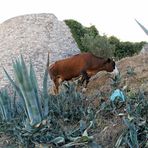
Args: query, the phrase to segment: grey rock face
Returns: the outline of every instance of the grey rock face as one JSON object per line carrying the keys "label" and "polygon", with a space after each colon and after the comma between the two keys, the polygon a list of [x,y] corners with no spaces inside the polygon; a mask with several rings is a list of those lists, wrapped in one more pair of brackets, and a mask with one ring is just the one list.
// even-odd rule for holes
{"label": "grey rock face", "polygon": [[80,50],[78,48],[76,43],[73,38],[69,28],[68,27],[63,21],[59,21],[53,14],[33,14],[29,15],[26,15],[13,18],[8,20],[1,24],[0,25],[0,89],[9,83],[3,71],[2,67],[4,67],[13,78],[12,61],[12,60],[18,57],[19,57],[21,53],[25,59],[25,60],[28,64],[31,60],[35,69],[37,76],[38,81],[40,86],[42,85],[42,81],[44,73],[46,67],[47,57],[48,52],[50,52],[50,64],[60,59],[62,59],[71,56],[75,54],[80,53]]}

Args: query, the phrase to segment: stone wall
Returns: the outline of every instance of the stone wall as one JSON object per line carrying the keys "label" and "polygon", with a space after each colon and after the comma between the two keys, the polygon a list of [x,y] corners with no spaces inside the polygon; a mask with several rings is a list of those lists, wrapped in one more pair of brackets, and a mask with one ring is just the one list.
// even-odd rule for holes
{"label": "stone wall", "polygon": [[5,87],[8,83],[8,81],[3,71],[2,67],[6,67],[5,68],[12,77],[13,75],[12,64],[12,60],[21,55],[19,54],[22,54],[25,59],[25,60],[28,64],[31,60],[35,69],[37,76],[38,81],[40,86],[42,85],[42,80],[46,65],[47,59],[47,54],[49,50],[50,52],[50,64],[57,60],[74,55],[81,52],[78,48],[76,43],[73,38],[69,28],[68,27],[63,21],[59,21],[53,14],[31,14],[29,15],[19,16],[8,20],[0,24],[0,88]]}

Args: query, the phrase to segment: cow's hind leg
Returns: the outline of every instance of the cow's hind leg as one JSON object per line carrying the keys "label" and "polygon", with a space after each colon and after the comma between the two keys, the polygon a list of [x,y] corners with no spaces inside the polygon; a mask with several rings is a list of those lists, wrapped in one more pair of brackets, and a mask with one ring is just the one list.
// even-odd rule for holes
{"label": "cow's hind leg", "polygon": [[82,73],[81,85],[83,85],[86,80],[85,88],[86,88],[89,82],[90,77],[88,75],[84,70]]}

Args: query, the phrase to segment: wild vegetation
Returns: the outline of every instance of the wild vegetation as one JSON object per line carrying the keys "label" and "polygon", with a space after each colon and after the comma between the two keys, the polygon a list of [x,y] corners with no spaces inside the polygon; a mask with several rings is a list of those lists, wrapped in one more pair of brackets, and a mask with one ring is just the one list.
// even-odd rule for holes
{"label": "wild vegetation", "polygon": [[132,56],[135,54],[139,53],[145,43],[146,42],[134,42],[136,43],[130,42],[125,42],[121,41],[116,37],[114,36],[108,37],[105,35],[101,36],[95,26],[88,27],[84,27],[83,25],[78,22],[74,20],[65,20],[65,22],[69,27],[71,30],[72,34],[78,45],[78,46],[82,52],[91,52],[99,56],[110,57],[115,57],[116,59],[120,59],[127,56]]}
{"label": "wild vegetation", "polygon": [[7,76],[15,90],[14,97],[9,96],[6,90],[0,92],[0,116],[1,132],[9,133],[13,137],[15,137],[15,141],[18,146],[27,147],[33,147],[41,144],[56,147],[62,146],[63,147],[68,147],[78,145],[82,146],[86,144],[91,145],[97,144],[93,142],[93,137],[87,133],[94,124],[92,115],[95,111],[89,107],[84,105],[85,104],[83,96],[79,93],[78,93],[73,85],[69,85],[67,89],[63,92],[57,96],[48,95],[47,90],[47,78],[48,74],[46,69],[43,84],[43,90],[41,94],[39,94],[38,86],[35,73],[31,63],[29,71],[22,57],[14,62],[13,65],[15,77],[15,81],[12,80],[9,75],[5,69],[4,70]]}
{"label": "wild vegetation", "polygon": [[[10,96],[6,90],[0,91],[0,131],[2,135],[9,135],[11,138],[11,146],[18,147],[75,147],[96,147],[107,146],[100,141],[100,137],[95,136],[98,132],[99,128],[103,132],[107,124],[107,121],[114,122],[110,120],[115,120],[121,125],[120,132],[118,130],[118,135],[110,145],[112,147],[128,147],[132,148],[145,147],[148,145],[147,140],[147,131],[148,127],[147,118],[148,113],[147,112],[148,105],[147,96],[144,91],[139,89],[136,93],[128,90],[124,90],[125,101],[121,100],[118,96],[114,102],[109,99],[111,94],[98,92],[88,97],[88,96],[78,91],[73,83],[70,83],[63,85],[63,91],[59,95],[55,96],[47,93],[47,83],[48,75],[46,69],[43,84],[43,91],[39,92],[35,73],[31,64],[29,70],[22,57],[13,63],[15,77],[15,81],[12,80],[6,70],[4,70],[14,89],[14,96]],[[111,87],[113,91],[120,87],[120,85],[123,76],[119,75],[112,80]],[[127,70],[128,77],[133,77],[135,74],[135,70],[129,67]],[[92,103],[94,97],[100,103],[99,105]]]}

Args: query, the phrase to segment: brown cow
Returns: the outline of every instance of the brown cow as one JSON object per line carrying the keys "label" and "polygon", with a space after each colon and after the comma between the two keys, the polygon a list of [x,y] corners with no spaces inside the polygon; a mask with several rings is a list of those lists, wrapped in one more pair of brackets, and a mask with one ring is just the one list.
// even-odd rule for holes
{"label": "brown cow", "polygon": [[82,85],[86,80],[86,88],[90,78],[94,75],[101,71],[113,72],[115,70],[116,75],[118,72],[117,67],[116,69],[115,62],[111,59],[109,58],[105,59],[107,58],[98,57],[94,55],[91,53],[82,53],[72,56],[72,57],[57,61],[53,64],[48,67],[49,74],[51,79],[54,82],[55,86],[54,92],[57,94],[59,91],[59,86],[63,81],[67,81],[77,77],[82,76],[81,83]]}

